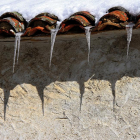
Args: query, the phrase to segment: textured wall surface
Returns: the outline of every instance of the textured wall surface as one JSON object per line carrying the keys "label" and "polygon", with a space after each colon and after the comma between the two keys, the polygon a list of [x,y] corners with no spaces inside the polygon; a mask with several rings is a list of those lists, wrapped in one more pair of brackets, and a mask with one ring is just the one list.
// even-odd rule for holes
{"label": "textured wall surface", "polygon": [[140,30],[134,30],[132,40],[130,46],[129,57],[127,61],[126,56],[126,31],[116,31],[104,32],[96,34],[92,34],[91,39],[91,51],[89,65],[87,62],[87,44],[85,35],[63,35],[57,36],[53,56],[51,69],[49,67],[50,45],[50,37],[44,37],[22,38],[20,52],[19,63],[15,68],[15,72],[13,75],[12,70],[14,47],[14,38],[4,39],[0,39],[0,139],[11,140],[33,140],[31,139],[38,140],[127,140],[140,139],[140,57]]}

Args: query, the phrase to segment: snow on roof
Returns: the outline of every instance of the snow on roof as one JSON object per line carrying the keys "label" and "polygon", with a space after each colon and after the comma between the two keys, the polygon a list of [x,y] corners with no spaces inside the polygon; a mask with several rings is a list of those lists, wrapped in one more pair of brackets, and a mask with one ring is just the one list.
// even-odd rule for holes
{"label": "snow on roof", "polygon": [[37,0],[39,1],[31,0],[2,0],[0,4],[0,15],[1,15],[6,12],[18,11],[18,12],[22,14],[24,18],[28,21],[30,20],[36,15],[43,12],[48,12],[57,16],[62,21],[67,18],[74,13],[80,11],[88,11],[93,15],[96,17],[96,22],[104,15],[105,15],[107,10],[112,7],[117,6],[121,6],[127,9],[131,14],[136,15],[139,13],[140,13],[140,0]]}

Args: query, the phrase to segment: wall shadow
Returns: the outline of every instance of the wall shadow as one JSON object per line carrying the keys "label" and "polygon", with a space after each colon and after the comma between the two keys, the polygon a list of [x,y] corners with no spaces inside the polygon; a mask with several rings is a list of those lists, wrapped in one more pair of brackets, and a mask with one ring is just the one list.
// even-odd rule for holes
{"label": "wall shadow", "polygon": [[[85,92],[85,82],[89,80],[105,80],[110,82],[112,91],[113,101],[113,111],[115,107],[115,97],[116,99],[115,86],[116,82],[124,76],[135,77],[140,77],[140,67],[137,63],[137,61],[140,57],[138,53],[134,53],[135,48],[129,49],[135,54],[130,54],[130,58],[126,63],[126,40],[122,37],[115,40],[113,44],[109,45],[105,38],[98,38],[96,41],[94,40],[91,41],[91,45],[90,64],[87,63],[87,45],[86,40],[83,36],[82,40],[79,38],[72,40],[62,40],[56,39],[57,46],[55,45],[52,61],[52,65],[49,69],[50,43],[48,42],[21,42],[21,46],[19,62],[16,66],[14,75],[12,72],[13,55],[14,49],[13,50],[14,42],[7,44],[2,44],[0,57],[1,58],[0,63],[1,72],[0,75],[0,86],[4,91],[4,121],[6,118],[6,109],[10,95],[10,90],[14,89],[17,85],[21,85],[25,83],[35,86],[38,92],[38,95],[42,103],[42,111],[44,115],[44,95],[43,91],[45,87],[56,81],[64,82],[69,81],[76,81],[79,85],[80,94],[79,103],[79,108],[82,112],[82,102],[83,96]],[[133,40],[130,45],[133,46]],[[118,42],[119,39],[120,45]]]}

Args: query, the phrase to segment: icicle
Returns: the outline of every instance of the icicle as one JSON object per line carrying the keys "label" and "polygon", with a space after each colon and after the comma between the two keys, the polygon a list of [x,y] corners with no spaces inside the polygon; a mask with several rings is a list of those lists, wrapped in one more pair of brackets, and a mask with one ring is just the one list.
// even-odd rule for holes
{"label": "icicle", "polygon": [[126,25],[127,37],[127,60],[128,58],[129,48],[132,36],[132,31],[134,24],[132,23],[128,23],[130,24]]}
{"label": "icicle", "polygon": [[21,35],[24,33],[18,33],[18,43],[17,47],[18,51],[17,58],[17,65],[18,63],[19,54],[20,48],[20,43]]}
{"label": "icicle", "polygon": [[87,26],[89,27],[85,27],[85,32],[88,45],[88,64],[89,62],[90,50],[90,37],[91,33],[90,30],[92,26]]}
{"label": "icicle", "polygon": [[13,72],[14,74],[15,61],[16,57],[17,45],[17,36],[15,36],[15,42],[14,51],[14,55],[13,68]]}
{"label": "icicle", "polygon": [[13,68],[13,74],[14,72],[15,64],[16,58],[17,56],[17,65],[18,63],[19,54],[20,48],[20,41],[21,35],[24,33],[18,32],[20,33],[16,33],[15,36],[15,42],[14,51],[14,55]]}
{"label": "icicle", "polygon": [[51,30],[51,48],[50,57],[50,61],[49,68],[51,65],[52,55],[54,46],[55,40],[57,33],[59,30],[59,29],[61,22],[57,21],[57,23],[56,28]]}

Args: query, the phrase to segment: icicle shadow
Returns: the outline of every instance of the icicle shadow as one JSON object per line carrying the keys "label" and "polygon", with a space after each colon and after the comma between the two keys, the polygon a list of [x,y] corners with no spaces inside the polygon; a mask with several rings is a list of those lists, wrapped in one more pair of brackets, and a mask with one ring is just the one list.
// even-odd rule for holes
{"label": "icicle shadow", "polygon": [[116,95],[115,88],[116,80],[112,81],[111,82],[111,86],[113,99],[113,112],[115,112],[116,99]]}
{"label": "icicle shadow", "polygon": [[39,96],[42,103],[42,111],[44,117],[44,92],[43,91],[44,87],[42,88],[38,86],[36,86],[38,93]]}
{"label": "icicle shadow", "polygon": [[6,111],[9,98],[10,94],[10,90],[4,89],[4,120],[6,120]]}
{"label": "icicle shadow", "polygon": [[82,108],[82,101],[85,90],[85,88],[84,81],[78,81],[79,85],[80,93],[80,112]]}

